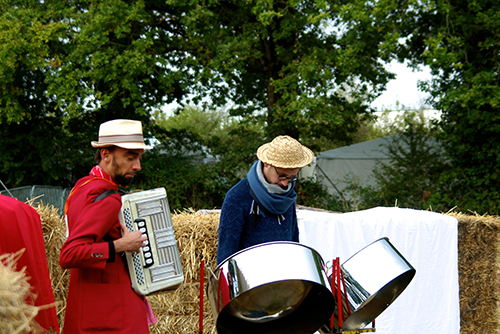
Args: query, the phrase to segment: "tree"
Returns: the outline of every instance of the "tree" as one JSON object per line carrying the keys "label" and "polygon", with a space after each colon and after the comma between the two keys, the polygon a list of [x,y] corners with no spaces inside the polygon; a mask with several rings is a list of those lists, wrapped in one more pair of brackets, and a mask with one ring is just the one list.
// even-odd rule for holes
{"label": "tree", "polygon": [[166,12],[166,5],[151,0],[147,5],[142,1],[131,2],[121,1],[83,1],[69,3],[65,1],[8,0],[1,3],[0,39],[2,43],[0,66],[0,105],[2,112],[0,116],[1,138],[3,163],[0,171],[2,177],[10,187],[36,183],[68,186],[87,173],[93,162],[90,141],[96,139],[99,123],[116,118],[132,118],[143,121],[145,135],[150,138],[150,114],[154,109],[183,95],[190,74],[174,69],[182,60],[177,46],[179,25]]}
{"label": "tree", "polygon": [[184,69],[182,42],[178,42],[178,37],[182,35],[182,28],[177,21],[177,17],[169,12],[169,7],[157,1],[86,1],[74,4],[71,20],[70,43],[71,51],[65,59],[55,77],[51,92],[57,95],[59,103],[70,113],[94,112],[99,111],[106,113],[106,118],[133,116],[138,116],[147,121],[152,110],[183,96],[188,86],[193,84],[188,75],[178,69]]}
{"label": "tree", "polygon": [[394,128],[405,127],[397,136],[399,140],[395,141],[393,145],[387,147],[391,163],[378,162],[376,167],[373,171],[377,185],[374,189],[364,192],[365,205],[369,206],[380,205],[390,206],[394,205],[416,209],[426,209],[431,208],[439,211],[451,209],[442,203],[430,200],[430,197],[443,191],[440,181],[441,173],[448,168],[449,159],[441,143],[435,139],[438,131],[428,124],[422,111],[405,113],[400,119],[394,122]]}
{"label": "tree", "polygon": [[0,5],[0,77],[0,155],[2,159],[0,166],[0,180],[12,187],[30,184],[52,184],[57,183],[66,184],[70,173],[71,158],[66,149],[67,137],[63,127],[63,111],[58,107],[54,96],[46,94],[49,84],[48,77],[53,68],[59,66],[60,60],[59,55],[65,53],[61,40],[65,35],[66,23],[59,18],[64,15],[64,7],[59,8],[55,5],[37,1],[13,1],[9,3],[2,1]]}
{"label": "tree", "polygon": [[153,187],[163,186],[167,188],[172,207],[179,210],[184,207],[203,208],[220,207],[227,191],[242,178],[245,177],[250,167],[256,159],[255,153],[258,146],[262,144],[262,125],[231,121],[223,110],[211,111],[205,111],[199,108],[188,107],[178,111],[169,117],[162,113],[156,114],[155,123],[158,127],[155,131],[159,144],[152,152],[147,152],[144,158],[143,170],[137,178],[136,186],[146,189]]}
{"label": "tree", "polygon": [[[389,61],[399,36],[397,28],[410,2],[380,1],[376,2],[356,1],[335,2],[325,1],[267,1],[259,0],[254,2],[234,1],[191,1],[181,21],[186,28],[186,37],[196,60],[203,68],[198,77],[199,94],[208,94],[214,104],[221,105],[231,102],[230,114],[239,117],[250,117],[265,122],[266,135],[269,139],[279,134],[287,134],[314,144],[316,140],[328,140],[343,143],[349,142],[361,119],[370,113],[369,102],[378,95],[393,75],[385,70],[381,61]],[[170,0],[172,6],[182,5],[184,1]]]}
{"label": "tree", "polygon": [[[100,124],[111,119],[128,118],[142,121],[145,138],[153,139],[155,127],[151,123],[151,114],[163,105],[181,97],[185,92],[189,75],[175,69],[181,61],[177,38],[172,38],[172,34],[178,37],[180,28],[173,17],[166,10],[167,6],[157,1],[88,1],[76,2],[71,6],[72,10],[67,17],[69,27],[66,47],[68,51],[57,71],[52,73],[48,94],[52,94],[57,97],[58,106],[65,111],[65,126],[68,132],[78,138],[82,155],[91,156],[92,149],[89,145],[89,139],[95,138]],[[92,162],[84,159],[85,164],[78,169],[80,175],[76,179],[86,173]]]}
{"label": "tree", "polygon": [[[182,103],[188,95],[195,102],[204,99],[214,106],[231,104],[228,131],[215,134],[210,138],[221,145],[207,145],[221,150],[214,153],[226,162],[221,172],[232,179],[244,172],[243,164],[254,159],[255,147],[279,134],[289,134],[316,150],[323,142],[348,143],[360,122],[370,114],[369,102],[378,95],[393,75],[384,69],[382,62],[392,60],[400,33],[398,29],[413,6],[412,1],[381,0],[374,3],[366,0],[327,1],[259,0],[254,2],[234,1],[162,1],[147,0],[128,1],[116,0],[67,2],[58,0],[42,1],[7,0],[2,3],[5,22],[0,33],[15,52],[9,55],[0,67],[14,73],[23,85],[34,81],[23,74],[37,74],[36,95],[42,106],[35,109],[42,118],[54,115],[50,122],[42,122],[33,117],[25,117],[27,104],[21,107],[12,104],[20,90],[29,98],[36,96],[26,90],[14,89],[1,95],[0,101],[8,107],[5,126],[26,120],[23,135],[43,124],[50,128],[45,138],[57,151],[46,151],[47,160],[37,156],[26,168],[43,165],[43,172],[60,168],[62,174],[49,180],[52,185],[62,178],[70,184],[87,172],[92,163],[92,149],[88,143],[96,137],[99,124],[112,118],[132,118],[142,120],[147,138],[164,136],[161,128],[153,126],[151,115],[165,104],[175,101]],[[23,168],[18,157],[5,152],[18,168]],[[2,84],[9,88],[12,80],[2,77]],[[19,44],[13,41],[18,35],[28,42]],[[23,23],[28,30],[15,30]],[[19,185],[29,180],[17,177]],[[4,173],[12,173],[12,165]]]}
{"label": "tree", "polygon": [[425,2],[422,10],[414,14],[405,29],[405,35],[409,36],[401,55],[412,59],[414,63],[424,63],[431,68],[433,79],[421,86],[431,94],[430,104],[442,113],[443,138],[453,167],[442,175],[443,182],[450,185],[450,192],[442,195],[449,202],[464,210],[471,210],[483,213],[498,214],[500,210],[500,37],[500,2],[491,0],[468,1],[458,0],[449,1]]}

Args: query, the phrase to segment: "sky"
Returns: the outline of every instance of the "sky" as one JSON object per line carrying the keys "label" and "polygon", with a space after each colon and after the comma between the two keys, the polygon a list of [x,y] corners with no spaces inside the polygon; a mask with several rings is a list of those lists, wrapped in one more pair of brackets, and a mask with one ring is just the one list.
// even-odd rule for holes
{"label": "sky", "polygon": [[417,86],[418,80],[427,80],[431,78],[430,69],[421,67],[422,71],[415,72],[404,64],[393,61],[387,66],[388,70],[396,74],[396,79],[391,80],[387,85],[384,93],[372,103],[372,106],[379,110],[390,109],[395,106],[397,101],[407,107],[418,109],[422,104],[421,101],[427,97],[427,95],[419,90]]}

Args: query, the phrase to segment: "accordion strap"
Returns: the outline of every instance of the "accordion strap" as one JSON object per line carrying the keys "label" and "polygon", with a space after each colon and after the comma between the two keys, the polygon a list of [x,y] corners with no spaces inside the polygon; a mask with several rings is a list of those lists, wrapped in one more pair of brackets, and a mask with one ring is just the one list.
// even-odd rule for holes
{"label": "accordion strap", "polygon": [[110,189],[100,194],[94,201],[95,202],[99,201],[109,196],[114,194],[121,193],[119,190],[114,189]]}
{"label": "accordion strap", "polygon": [[[119,193],[120,194],[122,193],[118,190],[114,189],[110,189],[100,194],[94,201],[95,202],[102,200],[107,197],[111,195]],[[107,233],[105,236],[104,234],[103,240],[107,241],[111,241],[113,240]]]}

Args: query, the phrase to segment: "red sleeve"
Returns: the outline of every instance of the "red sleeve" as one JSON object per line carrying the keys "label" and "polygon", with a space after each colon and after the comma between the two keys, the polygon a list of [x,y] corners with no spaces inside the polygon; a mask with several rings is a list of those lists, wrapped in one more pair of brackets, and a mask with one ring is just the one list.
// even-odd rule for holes
{"label": "red sleeve", "polygon": [[108,234],[114,239],[119,238],[121,234],[119,225],[118,214],[121,208],[121,197],[117,194],[112,195],[100,201],[94,202],[95,198],[103,192],[111,188],[108,183],[101,181],[92,181],[74,193],[69,202],[67,215],[69,235],[61,250],[60,257],[60,264],[63,269],[74,268],[91,268],[104,269],[109,258],[110,254],[108,242],[103,240],[104,235]]}
{"label": "red sleeve", "polygon": [[17,270],[26,269],[26,274],[29,278],[28,282],[32,287],[32,291],[36,296],[36,300],[29,302],[36,306],[43,306],[35,318],[36,321],[47,331],[51,328],[59,334],[59,327],[54,304],[54,298],[46,256],[41,221],[40,217],[34,208],[20,201],[0,194],[0,254],[9,253],[14,253],[22,249],[26,249],[17,262]]}

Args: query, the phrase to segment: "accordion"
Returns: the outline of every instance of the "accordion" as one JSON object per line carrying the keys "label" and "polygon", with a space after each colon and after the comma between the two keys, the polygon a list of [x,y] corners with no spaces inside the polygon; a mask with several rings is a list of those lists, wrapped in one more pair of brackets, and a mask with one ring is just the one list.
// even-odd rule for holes
{"label": "accordion", "polygon": [[120,223],[128,228],[130,232],[139,230],[149,239],[139,253],[126,252],[126,258],[133,289],[140,295],[147,295],[158,291],[177,288],[183,283],[184,277],[171,217],[165,189],[158,188],[150,190],[126,194],[122,196],[122,207],[119,215]]}

